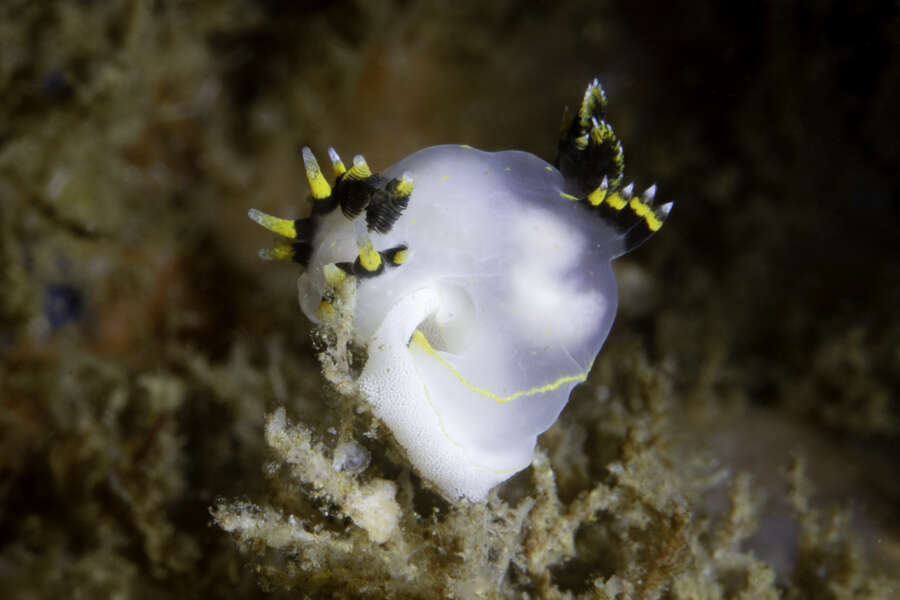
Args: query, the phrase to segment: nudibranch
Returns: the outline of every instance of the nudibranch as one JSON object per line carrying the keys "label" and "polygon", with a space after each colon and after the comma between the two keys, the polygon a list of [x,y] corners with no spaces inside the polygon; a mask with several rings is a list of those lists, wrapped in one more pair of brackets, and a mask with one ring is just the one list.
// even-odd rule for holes
{"label": "nudibranch", "polygon": [[483,499],[491,488],[530,465],[537,437],[554,423],[574,387],[584,381],[611,328],[617,306],[617,287],[610,261],[639,246],[662,226],[673,204],[654,205],[655,184],[638,196],[632,184],[623,185],[623,147],[605,118],[607,99],[596,79],[588,87],[579,110],[563,124],[555,165],[522,151],[485,152],[466,145],[443,145],[421,149],[380,173],[372,171],[362,156],[356,156],[348,169],[333,148],[327,149],[336,179],[330,186],[309,147],[301,152],[312,194],[312,216],[298,220],[280,219],[252,209],[249,218],[285,239],[260,254],[263,258],[290,259],[305,267],[298,284],[302,310],[314,323],[334,319],[334,289],[349,277],[357,277],[358,293],[352,331],[367,348],[367,358],[357,382],[359,390],[390,429],[417,471],[450,498]]}

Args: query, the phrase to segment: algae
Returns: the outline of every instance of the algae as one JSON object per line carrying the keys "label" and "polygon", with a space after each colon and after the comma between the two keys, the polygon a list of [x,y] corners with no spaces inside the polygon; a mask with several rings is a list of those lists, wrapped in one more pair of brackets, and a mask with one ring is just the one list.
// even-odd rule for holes
{"label": "algae", "polygon": [[[715,4],[394,2],[9,2],[0,5],[0,542],[0,586],[10,597],[183,597],[890,598],[897,595],[900,554],[898,456],[900,373],[898,147],[900,77],[896,6],[877,2]],[[298,145],[364,153],[377,169],[425,145],[455,141],[489,149],[517,147],[552,159],[562,107],[595,75],[603,81],[633,176],[657,183],[676,208],[660,236],[615,268],[622,287],[618,322],[587,383],[577,389],[558,423],[542,437],[534,465],[477,505],[448,503],[413,473],[385,430],[353,401],[353,376],[362,356],[345,331],[311,332],[296,306],[293,268],[257,264],[255,250],[267,243],[245,217],[248,206],[301,217],[308,208]]]}

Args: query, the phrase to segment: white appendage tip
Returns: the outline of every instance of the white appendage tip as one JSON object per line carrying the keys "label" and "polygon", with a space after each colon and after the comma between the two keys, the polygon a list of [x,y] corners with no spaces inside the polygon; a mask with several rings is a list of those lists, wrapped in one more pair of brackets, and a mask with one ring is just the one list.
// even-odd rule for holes
{"label": "white appendage tip", "polygon": [[318,164],[316,160],[315,156],[310,148],[305,145],[302,150],[302,158],[305,166],[307,170],[312,169],[318,170]]}
{"label": "white appendage tip", "polygon": [[268,215],[257,209],[251,208],[248,212],[248,218],[260,225],[264,227],[264,222]]}

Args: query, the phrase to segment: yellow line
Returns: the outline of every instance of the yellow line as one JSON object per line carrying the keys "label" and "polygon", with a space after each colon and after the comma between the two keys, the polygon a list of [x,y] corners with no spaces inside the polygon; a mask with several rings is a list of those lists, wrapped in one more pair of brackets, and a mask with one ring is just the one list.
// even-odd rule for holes
{"label": "yellow line", "polygon": [[[469,463],[475,466],[499,475],[510,475],[514,472],[507,469],[496,469],[473,459],[471,455],[470,449],[454,439],[449,433],[440,412],[431,397],[428,389],[428,385],[423,383],[423,390],[425,397],[437,420],[442,433],[448,442],[460,449]],[[420,382],[422,379],[422,374],[417,364],[413,363],[413,366],[418,374]],[[428,343],[426,339],[425,343]]]}
{"label": "yellow line", "polygon": [[411,341],[417,344],[430,355],[457,377],[460,382],[472,392],[492,399],[499,404],[504,404],[520,397],[540,394],[555,390],[565,383],[576,382],[580,383],[586,380],[590,367],[585,372],[575,375],[564,376],[551,383],[527,390],[515,392],[507,396],[501,396],[489,390],[475,386],[471,383],[454,367],[435,351],[421,331],[416,330],[413,335]]}
{"label": "yellow line", "polygon": [[[511,475],[514,471],[507,469],[496,469],[473,459],[469,448],[457,441],[449,434],[439,411],[432,400],[427,385],[423,385],[423,391],[429,405],[438,421],[442,433],[448,442],[459,448],[464,455],[466,459],[470,464],[498,475]],[[417,367],[415,367],[417,371],[421,375]]]}

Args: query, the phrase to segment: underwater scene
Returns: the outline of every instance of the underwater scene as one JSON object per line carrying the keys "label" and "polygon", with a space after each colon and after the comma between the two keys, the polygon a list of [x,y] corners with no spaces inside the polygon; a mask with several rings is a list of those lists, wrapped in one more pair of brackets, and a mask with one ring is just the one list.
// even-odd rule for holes
{"label": "underwater scene", "polygon": [[900,598],[900,9],[895,2],[833,0],[756,3],[581,1],[124,1],[0,2],[0,591],[2,598],[790,599]]}

